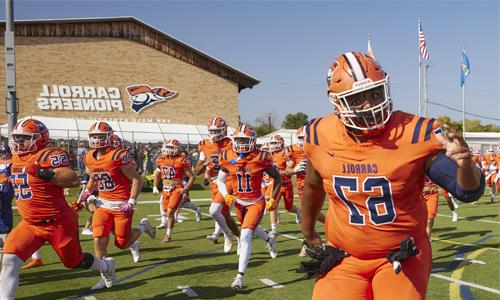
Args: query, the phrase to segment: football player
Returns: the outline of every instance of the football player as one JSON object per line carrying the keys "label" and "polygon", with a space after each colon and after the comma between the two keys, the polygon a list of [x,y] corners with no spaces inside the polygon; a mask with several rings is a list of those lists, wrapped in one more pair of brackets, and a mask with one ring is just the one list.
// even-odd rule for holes
{"label": "football player", "polygon": [[[243,288],[243,280],[251,253],[252,247],[252,235],[255,234],[267,243],[271,258],[276,258],[277,254],[275,236],[266,232],[259,224],[262,218],[266,206],[269,211],[274,210],[277,204],[276,199],[281,188],[281,177],[278,169],[274,166],[270,154],[255,148],[257,138],[254,129],[247,125],[242,125],[233,133],[233,149],[222,151],[220,159],[220,170],[217,179],[217,183],[220,194],[224,197],[225,203],[230,207],[234,204],[236,211],[237,217],[241,224],[240,244],[241,248],[239,259],[238,273],[231,285],[232,289],[239,290]],[[274,180],[274,188],[273,193],[267,204],[261,192],[261,187],[264,171]],[[231,180],[233,195],[229,194],[226,186],[228,176]]]}
{"label": "football player", "polygon": [[498,179],[498,167],[500,163],[500,156],[497,156],[493,147],[494,146],[490,146],[487,150],[486,154],[483,157],[481,161],[482,167],[485,173],[487,185],[490,187],[490,201],[493,202],[495,201],[496,190],[496,186]]}
{"label": "football player", "polygon": [[[212,235],[207,236],[207,240],[217,243],[221,230],[224,235],[224,252],[228,252],[232,249],[233,241],[233,235],[239,237],[239,231],[235,221],[231,216],[228,206],[224,203],[224,199],[220,194],[215,180],[220,169],[220,155],[223,151],[232,149],[232,144],[231,139],[227,137],[227,123],[222,117],[214,117],[207,125],[208,128],[209,138],[201,141],[198,146],[199,156],[195,169],[196,175],[200,175],[208,171],[210,178],[210,188],[212,201],[209,210],[210,215],[215,219],[215,229]],[[228,179],[227,184],[228,193],[232,193],[230,179]]]}
{"label": "football player", "polygon": [[[292,181],[287,169],[287,164],[291,163],[291,159],[287,151],[285,151],[284,142],[283,138],[280,135],[276,134],[271,136],[268,142],[269,147],[269,151],[272,155],[272,160],[279,171],[282,179],[282,183],[280,191],[276,199],[277,204],[275,209],[270,211],[270,215],[271,231],[275,236],[277,232],[277,222],[278,220],[277,215],[278,211],[277,211],[280,200],[283,198],[285,204],[285,208],[288,212],[295,213],[296,223],[300,223],[300,209],[295,206],[293,202],[294,198]],[[267,189],[273,191],[272,183]]]}
{"label": "football player", "polygon": [[[140,258],[138,239],[143,231],[151,237],[155,238],[155,229],[151,227],[147,218],[142,218],[137,228],[131,228],[134,210],[142,185],[142,180],[137,173],[132,155],[127,150],[120,147],[115,147],[112,140],[113,130],[111,126],[105,122],[94,122],[89,129],[89,145],[92,149],[86,153],[84,164],[89,177],[85,190],[80,196],[80,202],[85,203],[92,193],[92,188],[97,185],[98,197],[95,201],[96,208],[93,215],[92,227],[96,257],[103,258],[109,256],[107,248],[109,241],[109,235],[111,231],[115,234],[114,244],[120,249],[130,248],[134,263],[138,262]],[[113,284],[113,277],[105,276],[101,272],[101,279],[92,289],[101,289],[105,287],[110,288]]]}
{"label": "football player", "polygon": [[[156,162],[158,170],[154,178],[153,188],[155,187],[153,193],[158,193],[157,187],[161,178],[163,184],[162,203],[162,207],[166,213],[167,219],[166,233],[162,242],[165,243],[170,242],[172,238],[172,231],[175,223],[175,219],[174,215],[180,204],[183,197],[187,194],[193,183],[195,178],[191,170],[191,164],[188,157],[182,156],[179,151],[181,146],[178,140],[171,139],[163,141],[162,153],[158,158]],[[185,176],[190,178],[184,187],[182,181]]]}
{"label": "football player", "polygon": [[79,241],[78,232],[79,230],[77,216],[67,203],[62,190],[66,187],[78,187],[79,181],[75,172],[71,169],[68,152],[55,148],[48,147],[49,139],[49,131],[43,123],[34,119],[26,119],[17,123],[10,134],[10,147],[13,154],[10,180],[14,188],[16,202],[21,220],[8,236],[4,246],[4,254],[0,279],[0,299],[14,299],[19,280],[19,272],[22,262],[30,257],[33,252],[48,242],[59,256],[65,267],[90,269],[98,271],[106,278],[112,278],[115,274],[115,264],[113,258],[101,258],[88,253],[83,253]]}
{"label": "football player", "polygon": [[[336,108],[336,113],[312,121],[308,124],[304,149],[308,162],[302,198],[302,232],[309,247],[308,253],[313,259],[313,263],[303,262],[300,268],[310,276],[319,275],[313,291],[312,299],[392,299],[395,295],[402,299],[425,299],[431,264],[431,253],[430,242],[426,232],[427,215],[425,203],[420,199],[426,175],[461,201],[470,202],[481,197],[484,191],[484,177],[472,162],[469,149],[462,136],[446,125],[443,130],[437,121],[393,110],[388,75],[373,58],[356,51],[345,53],[336,58],[329,70],[327,78],[329,98]],[[326,193],[330,201],[325,224],[327,245],[323,247],[321,238],[314,228],[317,216],[322,207]]]}

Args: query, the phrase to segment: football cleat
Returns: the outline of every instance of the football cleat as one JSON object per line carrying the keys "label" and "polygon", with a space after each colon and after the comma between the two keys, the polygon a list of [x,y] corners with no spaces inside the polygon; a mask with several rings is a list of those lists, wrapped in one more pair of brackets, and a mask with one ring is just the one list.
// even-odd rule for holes
{"label": "football cleat", "polygon": [[224,240],[224,253],[226,253],[230,252],[233,246],[233,241],[232,236],[228,237],[225,237]]}
{"label": "football cleat", "polygon": [[161,242],[164,243],[168,243],[172,241],[170,240],[172,240],[170,236],[167,235],[166,234]]}
{"label": "football cleat", "polygon": [[307,245],[304,243],[301,248],[301,251],[299,253],[299,257],[306,257],[307,255]]}
{"label": "football cleat", "polygon": [[166,223],[163,222],[161,223],[157,226],[156,225],[156,229],[161,229],[166,228]]}
{"label": "football cleat", "polygon": [[113,258],[109,257],[108,257],[104,259],[108,267],[106,271],[104,272],[100,272],[101,277],[104,282],[106,288],[109,288],[113,286],[113,281],[116,277],[115,270],[115,262]]}
{"label": "football cleat", "polygon": [[452,222],[457,222],[458,220],[458,215],[457,213],[453,211],[452,214]]}
{"label": "football cleat", "polygon": [[156,234],[156,229],[151,226],[148,219],[146,218],[142,218],[139,224],[144,226],[145,230],[144,232],[151,238],[155,238]]}
{"label": "football cleat", "polygon": [[86,228],[82,230],[81,234],[84,235],[92,235],[93,233],[93,232],[90,228]]}
{"label": "football cleat", "polygon": [[232,282],[230,287],[234,290],[241,290],[243,287],[243,278],[240,278],[236,277],[233,282]]}
{"label": "football cleat", "polygon": [[181,223],[184,222],[184,218],[183,216],[179,214],[179,216],[178,214],[175,218],[175,220],[177,223]]}
{"label": "football cleat", "polygon": [[140,254],[139,249],[140,251],[140,245],[138,240],[137,240],[130,246],[130,250],[133,258],[134,263],[138,263],[140,259]]}
{"label": "football cleat", "polygon": [[214,243],[214,244],[218,244],[218,240],[219,236],[212,234],[213,235],[209,235],[205,238],[208,240]]}

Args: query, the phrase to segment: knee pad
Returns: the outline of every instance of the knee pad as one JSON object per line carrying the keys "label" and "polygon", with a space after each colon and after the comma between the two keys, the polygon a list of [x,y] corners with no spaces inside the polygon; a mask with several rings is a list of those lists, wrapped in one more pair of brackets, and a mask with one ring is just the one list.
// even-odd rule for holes
{"label": "knee pad", "polygon": [[79,265],[75,266],[75,268],[88,269],[90,269],[92,265],[94,262],[94,257],[92,254],[88,253],[83,253],[83,258]]}

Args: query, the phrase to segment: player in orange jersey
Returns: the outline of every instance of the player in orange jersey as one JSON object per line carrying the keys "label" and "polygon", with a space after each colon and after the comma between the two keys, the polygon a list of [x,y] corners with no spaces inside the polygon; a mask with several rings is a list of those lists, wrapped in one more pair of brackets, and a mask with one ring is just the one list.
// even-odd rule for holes
{"label": "player in orange jersey", "polygon": [[[278,210],[279,203],[282,197],[285,204],[285,208],[288,212],[295,213],[296,223],[300,223],[300,209],[295,206],[293,202],[294,198],[293,189],[293,185],[291,181],[291,178],[287,171],[287,166],[291,161],[288,152],[285,150],[283,138],[279,135],[276,134],[271,136],[268,142],[269,146],[269,151],[272,155],[272,160],[279,171],[282,178],[282,183],[280,191],[276,199],[277,204],[275,209],[270,211],[270,215],[271,231],[275,236],[277,232]],[[273,189],[272,184],[267,190]]]}
{"label": "player in orange jersey", "polygon": [[441,189],[441,192],[452,214],[452,222],[457,222],[459,217],[457,212],[455,211],[457,210],[459,206],[456,199],[449,193],[444,189]]}
{"label": "player in orange jersey", "polygon": [[[276,199],[281,187],[281,177],[278,170],[273,164],[270,153],[255,149],[256,139],[256,134],[253,128],[247,125],[242,125],[233,133],[233,149],[223,151],[220,160],[220,170],[217,179],[219,191],[228,206],[235,205],[237,216],[241,224],[240,243],[241,247],[239,259],[238,273],[231,285],[232,289],[238,290],[242,289],[244,275],[251,255],[252,237],[254,233],[260,238],[266,241],[271,257],[275,258],[277,254],[275,237],[264,230],[259,224],[262,218],[265,206],[270,211],[274,210],[277,204]],[[261,185],[264,172],[268,174],[274,181],[274,188],[272,196],[266,204],[261,191]],[[226,186],[228,176],[231,180],[233,195],[229,194]]]}
{"label": "player in orange jersey", "polygon": [[[97,183],[98,197],[95,203],[96,209],[93,215],[92,225],[96,257],[108,257],[109,233],[113,232],[115,236],[114,243],[119,249],[130,248],[134,262],[138,262],[140,257],[138,239],[142,232],[146,232],[153,239],[155,235],[155,229],[151,227],[147,218],[141,219],[138,228],[131,228],[134,210],[142,185],[142,181],[135,168],[135,164],[131,154],[125,149],[114,147],[112,140],[113,130],[110,125],[104,122],[94,122],[89,129],[89,145],[92,149],[86,153],[84,164],[90,177],[85,190],[80,196],[80,201],[85,202],[91,194],[91,190]],[[91,289],[99,289],[113,286],[113,278],[102,276],[101,280]]]}
{"label": "player in orange jersey", "polygon": [[[155,176],[153,186],[157,188],[160,178],[163,184],[162,206],[167,216],[167,224],[166,233],[162,242],[170,242],[172,237],[172,232],[175,222],[174,215],[180,204],[183,197],[187,194],[193,183],[195,178],[191,170],[191,164],[188,157],[183,156],[179,154],[180,142],[174,139],[172,139],[163,141],[162,153],[158,158],[156,163],[159,171]],[[185,176],[190,177],[187,183],[184,187],[182,182]]]}
{"label": "player in orange jersey", "polygon": [[2,268],[0,275],[0,299],[14,299],[19,280],[19,271],[23,260],[28,259],[34,251],[38,249],[46,242],[50,243],[66,268],[81,268],[99,271],[107,278],[113,277],[115,272],[115,264],[113,259],[102,259],[89,253],[83,253],[79,241],[77,216],[67,203],[62,190],[66,187],[77,187],[79,183],[76,173],[69,167],[69,154],[65,151],[55,148],[48,147],[49,137],[49,131],[43,123],[34,119],[26,119],[17,123],[10,134],[10,147],[13,154],[10,180],[14,188],[16,202],[21,219],[20,223],[14,228],[5,241]]}
{"label": "player in orange jersey", "polygon": [[[222,117],[214,117],[207,125],[208,128],[209,138],[201,141],[198,146],[199,156],[196,166],[195,171],[197,175],[207,172],[210,178],[210,189],[212,202],[209,209],[209,213],[215,219],[215,229],[212,235],[207,236],[207,239],[215,243],[217,243],[221,230],[224,235],[224,252],[228,252],[232,249],[233,241],[233,235],[239,237],[239,231],[234,219],[231,217],[229,207],[224,203],[224,199],[220,194],[215,180],[220,169],[220,155],[223,151],[232,149],[232,144],[231,139],[227,137],[227,123]],[[232,193],[231,187],[231,183],[228,179],[227,185],[229,193]]]}
{"label": "player in orange jersey", "polygon": [[486,183],[490,188],[490,201],[495,202],[496,186],[498,179],[498,174],[500,162],[500,156],[497,156],[493,147],[494,146],[490,146],[481,161],[482,167],[485,173],[486,179]]}
{"label": "player in orange jersey", "polygon": [[422,191],[422,197],[426,203],[427,209],[427,223],[426,232],[430,240],[435,217],[437,213],[438,207],[438,203],[439,195],[438,186],[433,182],[426,176],[425,178],[424,187]]}
{"label": "player in orange jersey", "polygon": [[14,196],[14,193],[12,185],[10,182],[12,160],[11,159],[11,151],[7,145],[2,145],[0,148],[0,261],[2,260],[3,252],[3,245],[8,233],[12,230],[13,225],[13,221],[12,200]]}
{"label": "player in orange jersey", "polygon": [[[304,148],[308,163],[302,198],[302,231],[309,247],[308,252],[314,261],[301,263],[301,269],[310,276],[319,275],[312,294],[312,299],[391,299],[396,295],[402,299],[425,299],[431,264],[431,250],[426,228],[427,211],[421,195],[426,175],[461,201],[470,202],[481,197],[484,191],[484,177],[472,162],[469,149],[462,136],[446,125],[447,135],[436,120],[420,117],[399,111],[393,111],[387,74],[373,58],[359,52],[348,52],[336,58],[328,73],[328,96],[336,109],[336,113],[311,121],[306,128],[306,142]],[[327,245],[323,247],[321,238],[314,228],[317,216],[322,207],[326,193],[329,199],[325,228]]]}

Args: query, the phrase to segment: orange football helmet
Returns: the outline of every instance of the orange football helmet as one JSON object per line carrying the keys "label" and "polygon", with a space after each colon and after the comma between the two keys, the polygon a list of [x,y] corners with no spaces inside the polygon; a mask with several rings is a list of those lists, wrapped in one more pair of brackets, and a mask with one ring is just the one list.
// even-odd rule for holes
{"label": "orange football helmet", "polygon": [[302,126],[296,130],[295,135],[297,139],[297,143],[300,148],[302,148],[304,147],[305,133],[305,128],[306,127]]}
{"label": "orange football helmet", "polygon": [[17,154],[29,153],[34,152],[43,148],[47,146],[49,142],[49,132],[46,126],[42,122],[35,119],[26,119],[17,123],[10,134],[9,141],[9,146],[12,153]]}
{"label": "orange football helmet", "polygon": [[214,117],[207,125],[208,129],[209,137],[212,142],[216,142],[221,140],[225,138],[227,135],[227,124],[225,120],[223,118],[219,117]]}
{"label": "orange football helmet", "polygon": [[493,146],[489,146],[489,148],[487,150],[487,155],[494,156],[495,156],[495,152]]}
{"label": "orange football helmet", "polygon": [[251,126],[247,125],[243,125],[238,127],[234,133],[232,137],[233,143],[233,150],[238,153],[248,153],[254,150],[256,143],[257,139],[257,135],[255,131]]}
{"label": "orange football helmet", "polygon": [[327,81],[328,86],[327,91],[330,100],[336,107],[337,113],[344,124],[350,129],[356,129],[352,134],[373,136],[380,133],[392,114],[392,103],[389,86],[389,77],[378,63],[371,57],[356,51],[354,52],[348,52],[341,55],[333,62],[328,72]]}
{"label": "orange football helmet", "polygon": [[105,148],[109,146],[112,146],[112,142],[111,138],[113,134],[113,129],[108,123],[99,121],[93,123],[90,127],[88,131],[89,137],[89,147],[98,149],[101,148]]}
{"label": "orange football helmet", "polygon": [[180,142],[178,140],[174,139],[167,139],[169,140],[164,140],[162,147],[162,153],[171,156],[176,156],[179,154],[179,150],[181,146]]}
{"label": "orange football helmet", "polygon": [[280,135],[276,134],[269,138],[268,145],[269,143],[269,150],[270,152],[274,152],[283,150],[284,146],[284,141],[282,137]]}
{"label": "orange football helmet", "polygon": [[117,148],[123,148],[124,146],[123,140],[117,135],[115,134],[114,133],[111,137],[111,139],[112,147]]}
{"label": "orange football helmet", "polygon": [[265,152],[269,151],[269,144],[266,142],[262,144],[260,150],[263,151],[267,151]]}

